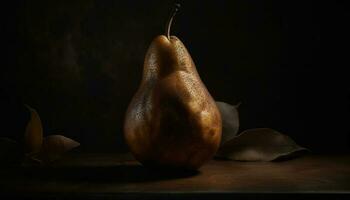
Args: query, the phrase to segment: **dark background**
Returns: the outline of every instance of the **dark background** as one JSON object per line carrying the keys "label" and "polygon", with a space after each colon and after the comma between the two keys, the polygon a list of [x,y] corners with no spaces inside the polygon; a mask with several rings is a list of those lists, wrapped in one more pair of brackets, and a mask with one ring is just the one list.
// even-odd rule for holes
{"label": "dark background", "polygon": [[[342,153],[350,151],[349,122],[349,107],[350,95],[348,79],[349,35],[348,26],[349,8],[344,1],[330,1],[323,3],[316,1],[255,1],[251,0],[213,1],[182,1],[182,7],[176,18],[171,32],[182,40],[190,52],[202,79],[209,91],[215,99],[233,104],[240,102],[241,130],[258,127],[267,127],[276,129],[290,136],[300,144],[317,153]],[[1,27],[1,93],[12,98],[16,98],[36,109],[40,115],[44,126],[46,135],[59,133],[78,140],[87,151],[126,151],[122,133],[123,118],[128,104],[140,83],[144,55],[152,39],[163,32],[174,1],[127,1],[87,0],[65,1],[24,1],[14,0],[1,4]],[[12,132],[11,128],[2,131]]]}

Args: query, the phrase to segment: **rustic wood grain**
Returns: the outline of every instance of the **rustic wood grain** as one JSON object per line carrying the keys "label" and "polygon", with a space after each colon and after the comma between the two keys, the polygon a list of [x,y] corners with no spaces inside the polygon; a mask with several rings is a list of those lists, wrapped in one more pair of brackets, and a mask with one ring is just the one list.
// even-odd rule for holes
{"label": "rustic wood grain", "polygon": [[239,197],[249,197],[254,198],[258,195],[274,195],[289,194],[293,195],[302,194],[306,195],[313,194],[320,194],[325,197],[330,194],[346,195],[350,193],[350,156],[318,156],[312,155],[281,162],[240,162],[216,160],[212,160],[197,171],[177,172],[170,173],[165,170],[150,170],[145,168],[132,159],[129,155],[84,154],[80,155],[71,155],[49,167],[14,167],[1,169],[0,194],[4,196],[43,197],[72,197],[88,199],[97,199],[101,197],[105,199],[115,197],[148,199],[184,197],[198,198],[225,197],[230,198],[234,196]]}

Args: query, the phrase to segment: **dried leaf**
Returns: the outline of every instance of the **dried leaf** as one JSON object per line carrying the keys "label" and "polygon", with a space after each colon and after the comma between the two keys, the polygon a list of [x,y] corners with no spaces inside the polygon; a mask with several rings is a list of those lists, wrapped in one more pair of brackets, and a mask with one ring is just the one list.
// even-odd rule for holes
{"label": "dried leaf", "polygon": [[30,112],[30,119],[27,125],[24,136],[25,146],[26,152],[30,154],[34,154],[39,152],[40,151],[43,140],[43,130],[41,121],[39,115],[36,110],[27,105],[26,106]]}
{"label": "dried leaf", "polygon": [[258,128],[256,129],[250,129],[243,132],[236,137],[231,140],[221,147],[218,152],[216,157],[220,158],[243,161],[270,161],[280,159],[284,159],[298,155],[307,152],[308,150],[296,144],[291,138],[276,131],[272,129],[266,128]]}
{"label": "dried leaf", "polygon": [[28,166],[39,166],[43,164],[43,161],[41,160],[37,157],[39,155],[37,154],[33,154],[29,155],[26,155],[22,161],[21,164],[21,166],[25,167]]}
{"label": "dried leaf", "polygon": [[77,142],[76,141],[62,135],[51,135],[46,137],[45,136],[43,143],[42,148],[39,154],[38,159],[42,160],[45,162],[52,162],[59,159],[63,156],[63,154],[81,145]]}
{"label": "dried leaf", "polygon": [[238,132],[239,128],[239,114],[237,109],[239,105],[239,104],[235,106],[227,103],[223,102],[216,101],[216,104],[221,114],[222,122],[222,131],[221,146],[226,142],[230,140],[236,136]]}
{"label": "dried leaf", "polygon": [[19,143],[14,140],[4,137],[0,137],[0,163],[3,164],[9,164],[17,162],[19,162],[22,158],[24,154],[22,149]]}

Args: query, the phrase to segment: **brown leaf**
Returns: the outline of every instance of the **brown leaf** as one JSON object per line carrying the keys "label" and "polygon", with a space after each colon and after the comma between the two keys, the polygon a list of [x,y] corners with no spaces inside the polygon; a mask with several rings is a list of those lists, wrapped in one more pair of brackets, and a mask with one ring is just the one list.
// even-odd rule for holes
{"label": "brown leaf", "polygon": [[18,162],[21,160],[24,155],[23,149],[21,147],[19,143],[14,140],[4,137],[0,137],[0,163],[3,164],[9,164],[13,163]]}
{"label": "brown leaf", "polygon": [[221,114],[222,122],[222,131],[221,146],[226,142],[230,140],[236,136],[238,132],[239,128],[239,114],[237,109],[239,105],[234,106],[227,103],[223,102],[216,101],[216,104]]}
{"label": "brown leaf", "polygon": [[38,159],[42,160],[45,162],[52,162],[59,159],[63,156],[63,154],[81,145],[77,142],[76,141],[64,136],[60,135],[51,135],[46,137],[45,136],[43,143],[41,151],[40,151]]}
{"label": "brown leaf", "polygon": [[43,130],[41,121],[39,115],[36,110],[27,105],[26,106],[30,112],[30,119],[27,125],[24,136],[25,145],[25,149],[28,155],[29,154],[35,154],[39,152],[40,151],[43,140]]}
{"label": "brown leaf", "polygon": [[270,161],[280,159],[284,159],[304,153],[308,151],[306,148],[301,147],[294,142],[291,138],[276,131],[272,129],[266,128],[259,128],[255,129],[250,129],[243,132],[228,142],[220,148],[216,156],[217,158],[221,158],[234,160],[245,161]]}

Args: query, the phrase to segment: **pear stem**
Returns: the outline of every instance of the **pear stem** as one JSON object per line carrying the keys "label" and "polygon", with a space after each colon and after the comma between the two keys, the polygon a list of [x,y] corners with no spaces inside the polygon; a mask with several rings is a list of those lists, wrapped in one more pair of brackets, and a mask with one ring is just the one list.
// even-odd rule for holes
{"label": "pear stem", "polygon": [[175,16],[181,6],[180,4],[176,3],[173,11],[171,16],[168,21],[166,28],[166,34],[168,39],[170,40],[170,32],[172,23]]}

